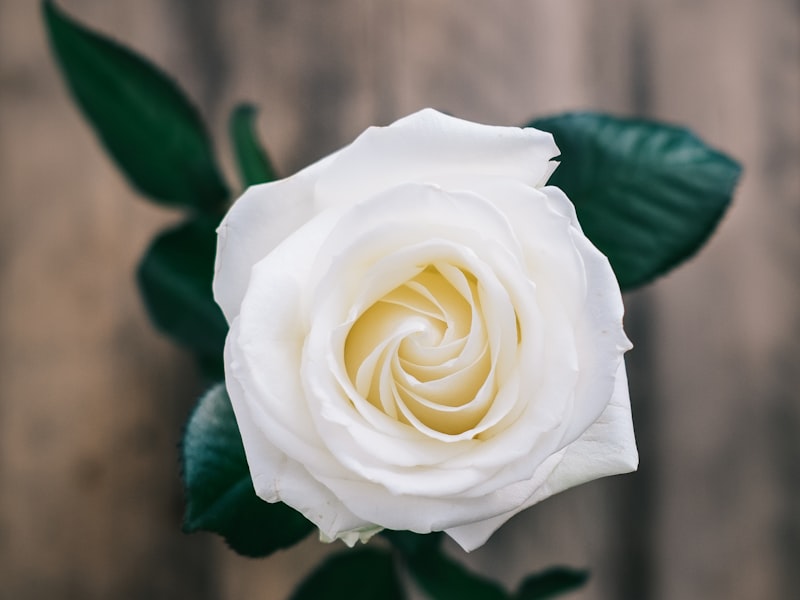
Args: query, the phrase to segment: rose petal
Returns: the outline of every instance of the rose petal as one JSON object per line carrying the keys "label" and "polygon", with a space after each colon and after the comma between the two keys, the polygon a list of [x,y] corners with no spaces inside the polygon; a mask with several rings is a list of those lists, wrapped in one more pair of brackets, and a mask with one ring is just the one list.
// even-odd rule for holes
{"label": "rose petal", "polygon": [[556,166],[549,160],[560,153],[551,134],[531,128],[485,126],[448,116],[431,109],[425,109],[397,121],[388,127],[370,127],[351,144],[337,155],[336,159],[319,179],[316,198],[317,211],[343,203],[354,203],[401,184],[412,182],[439,183],[439,177],[454,173],[467,173],[498,176],[516,180],[535,186],[543,184]]}
{"label": "rose petal", "polygon": [[[243,443],[255,491],[258,496],[268,502],[283,501],[300,512],[319,528],[321,537],[333,539],[343,531],[365,532],[374,526],[371,522],[366,522],[352,514],[325,486],[311,476],[299,462],[290,459],[272,444],[269,437],[258,425],[258,419],[254,418],[252,408],[257,405],[248,400],[244,389],[235,373],[227,373],[226,378],[226,387],[230,395]],[[344,537],[352,545],[359,536],[358,533]]]}
{"label": "rose petal", "polygon": [[303,226],[253,267],[251,279],[238,316],[233,319],[225,348],[226,381],[236,381],[229,391],[234,408],[241,404],[249,407],[249,417],[260,431],[273,445],[307,466],[320,465],[335,469],[338,463],[325,450],[313,426],[300,380],[302,350],[307,326],[302,311],[304,291],[302,283],[310,270],[315,255],[314,248],[337,221],[338,217],[332,210]]}
{"label": "rose petal", "polygon": [[[632,347],[622,327],[624,308],[617,280],[607,258],[576,228],[569,232],[573,243],[580,253],[583,260],[586,279],[587,295],[586,302],[580,313],[581,319],[576,315],[576,331],[578,344],[583,346],[582,354],[588,358],[582,362],[578,381],[576,385],[576,404],[570,426],[565,433],[565,439],[570,440],[579,435],[598,418],[607,405],[607,400],[614,391],[619,379],[608,367],[622,361],[622,355]],[[543,189],[552,205],[559,203],[567,217],[574,218],[574,208],[560,188],[547,187]]]}
{"label": "rose petal", "polygon": [[[482,545],[492,533],[514,515],[552,495],[586,482],[608,476],[626,473],[637,470],[638,458],[632,422],[625,364],[621,360],[616,376],[613,397],[600,417],[575,441],[559,454],[559,460],[554,464],[545,481],[540,481],[539,472],[534,479],[500,491],[499,494],[518,494],[526,490],[530,493],[516,508],[494,518],[452,528],[444,531],[468,552]],[[545,462],[553,462],[552,458]]]}
{"label": "rose petal", "polygon": [[213,285],[214,296],[229,323],[236,317],[249,282],[251,268],[282,241],[314,217],[313,187],[319,175],[334,158],[335,153],[283,180],[252,186],[235,202],[217,229],[218,238]]}

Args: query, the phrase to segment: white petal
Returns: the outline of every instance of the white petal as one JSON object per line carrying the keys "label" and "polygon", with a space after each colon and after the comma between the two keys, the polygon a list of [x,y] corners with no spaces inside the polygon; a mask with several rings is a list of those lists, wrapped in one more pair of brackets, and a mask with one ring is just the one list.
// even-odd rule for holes
{"label": "white petal", "polygon": [[569,407],[570,418],[564,433],[564,444],[574,440],[600,415],[613,391],[617,365],[623,353],[632,347],[622,328],[623,305],[618,283],[608,260],[579,229],[573,204],[560,189],[550,186],[535,191],[517,182],[470,177],[467,185],[488,197],[507,215],[524,247],[531,275],[536,283],[543,314],[551,320],[560,314],[569,321],[552,328],[556,336],[572,332],[578,353],[578,378],[573,406]]}
{"label": "white petal", "polygon": [[320,529],[321,536],[334,539],[343,531],[367,530],[374,525],[355,516],[323,485],[311,476],[302,464],[289,458],[272,444],[253,416],[249,399],[239,379],[232,374],[226,374],[226,384],[242,438],[255,491],[258,496],[268,502],[283,501],[300,512]]}
{"label": "white petal", "polygon": [[218,238],[213,287],[215,299],[229,322],[238,314],[241,302],[250,280],[250,269],[283,240],[302,226],[314,216],[313,190],[317,177],[336,156],[331,155],[288,178],[273,182],[252,186],[235,202],[217,229]]}
{"label": "white petal", "polygon": [[551,134],[530,128],[504,127],[483,125],[448,116],[431,109],[425,109],[402,119],[387,127],[371,127],[339,154],[329,170],[321,176],[317,188],[318,208],[345,203],[354,203],[402,183],[417,182],[438,183],[441,177],[456,173],[468,173],[508,177],[537,187],[548,178],[554,168],[550,160],[559,153]]}
{"label": "white petal", "polygon": [[300,380],[302,350],[305,338],[306,324],[302,311],[305,281],[316,253],[315,249],[339,217],[330,211],[313,220],[293,234],[253,267],[251,280],[239,314],[232,322],[225,349],[226,379],[233,404],[247,406],[247,420],[264,438],[289,458],[305,465],[310,469],[315,468],[339,473],[338,464],[326,450],[315,430]]}
{"label": "white petal", "polygon": [[608,476],[626,473],[636,470],[638,463],[638,454],[635,443],[624,360],[618,368],[613,397],[597,421],[586,430],[581,437],[560,453],[548,459],[543,467],[552,466],[544,482],[540,483],[536,480],[540,473],[530,482],[526,482],[501,490],[498,494],[518,494],[527,489],[531,493],[514,509],[490,519],[447,529],[446,533],[468,552],[482,545],[500,526],[517,513],[557,493],[586,482]]}
{"label": "white petal", "polygon": [[638,466],[638,453],[635,442],[625,363],[621,360],[616,376],[613,396],[600,417],[574,442],[567,446],[564,457],[548,480],[551,495],[591,480],[603,477],[635,471]]}
{"label": "white petal", "polygon": [[[572,228],[570,234],[573,243],[580,253],[585,270],[587,295],[580,314],[584,318],[576,323],[576,339],[583,355],[591,358],[582,362],[576,389],[575,418],[571,420],[565,439],[570,440],[579,435],[588,423],[594,421],[606,405],[605,400],[611,392],[618,393],[615,386],[619,386],[619,375],[612,368],[632,346],[623,329],[624,308],[618,282],[608,260],[578,228]],[[561,190],[554,187],[546,187],[542,191],[546,194],[551,205],[560,204],[566,216],[574,220],[574,207]]]}

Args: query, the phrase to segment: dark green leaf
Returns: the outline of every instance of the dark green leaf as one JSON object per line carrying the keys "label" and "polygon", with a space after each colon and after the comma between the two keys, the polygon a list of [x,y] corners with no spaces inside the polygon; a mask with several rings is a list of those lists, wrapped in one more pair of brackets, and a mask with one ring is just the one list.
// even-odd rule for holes
{"label": "dark green leaf", "polygon": [[257,497],[254,491],[240,435],[231,405],[223,383],[211,389],[202,397],[187,424],[182,446],[183,475],[187,501],[184,529],[189,532],[202,530],[215,532],[223,536],[234,551],[247,556],[265,556],[279,549],[289,547],[302,539],[313,529],[313,525],[297,512],[282,503],[269,504]]}
{"label": "dark green leaf", "polygon": [[423,590],[429,595],[432,600],[450,600],[456,598],[460,600],[507,600],[508,596],[501,586],[497,583],[466,569],[462,564],[439,552],[408,558],[407,563],[410,573]]}
{"label": "dark green leaf", "polygon": [[442,533],[438,532],[422,535],[404,531],[385,531],[381,534],[391,542],[403,557],[410,573],[418,584],[432,600],[507,600],[508,596],[499,584],[467,570],[463,565],[444,554],[441,548]]}
{"label": "dark green leaf", "polygon": [[228,327],[223,314],[213,299],[212,288],[213,270],[216,248],[216,220],[209,217],[195,217],[174,228],[166,230],[154,239],[144,256],[137,273],[139,285],[148,313],[158,329],[195,353],[205,373],[211,378],[219,378],[222,374],[222,354]]}
{"label": "dark green leaf", "polygon": [[715,228],[729,203],[740,173],[740,166],[727,156],[709,147],[687,130],[647,121],[623,119],[601,114],[575,113],[534,120],[532,126],[552,133],[561,151],[561,163],[550,180],[551,184],[563,189],[575,205],[579,220],[586,234],[609,259],[623,289],[630,289],[641,285],[664,273],[696,252]]}
{"label": "dark green leaf", "polygon": [[573,591],[583,586],[589,578],[589,571],[560,567],[555,567],[541,573],[529,576],[524,580],[515,596],[515,600],[544,600],[552,598],[567,592]]}
{"label": "dark green leaf", "polygon": [[234,110],[230,119],[230,133],[241,178],[245,186],[268,182],[277,179],[277,175],[266,153],[258,140],[255,126],[257,111],[255,107],[245,104],[240,104]]}
{"label": "dark green leaf", "polygon": [[228,197],[228,190],[216,163],[209,137],[198,113],[173,81],[144,59],[125,47],[80,25],[54,6],[52,1],[44,1],[43,10],[51,44],[66,81],[79,106],[106,148],[133,185],[144,194],[161,203],[203,210],[221,210]]}
{"label": "dark green leaf", "polygon": [[306,579],[291,596],[291,600],[319,600],[345,598],[349,600],[403,600],[405,596],[391,556],[388,552],[372,548],[360,548],[331,556]]}
{"label": "dark green leaf", "polygon": [[409,557],[439,551],[443,537],[442,532],[434,532],[427,534],[419,534],[409,531],[397,531],[384,529],[380,535],[388,540],[404,556]]}

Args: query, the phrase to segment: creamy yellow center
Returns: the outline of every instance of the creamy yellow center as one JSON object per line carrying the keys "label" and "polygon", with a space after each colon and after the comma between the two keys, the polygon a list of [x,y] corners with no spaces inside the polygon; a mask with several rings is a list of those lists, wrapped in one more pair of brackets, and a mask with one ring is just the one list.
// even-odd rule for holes
{"label": "creamy yellow center", "polygon": [[360,395],[391,417],[420,429],[451,435],[462,433],[476,426],[489,409],[495,390],[491,377],[492,359],[481,305],[479,284],[471,273],[450,264],[429,265],[416,276],[388,293],[362,313],[352,326],[345,341],[344,356],[347,373]]}

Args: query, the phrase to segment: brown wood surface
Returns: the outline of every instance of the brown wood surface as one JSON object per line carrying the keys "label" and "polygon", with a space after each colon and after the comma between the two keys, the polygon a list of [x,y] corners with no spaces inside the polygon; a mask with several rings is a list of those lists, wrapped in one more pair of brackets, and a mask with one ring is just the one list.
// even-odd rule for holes
{"label": "brown wood surface", "polygon": [[[71,13],[145,53],[178,79],[210,120],[228,173],[234,175],[223,128],[233,103],[246,99],[262,107],[260,128],[281,171],[287,174],[349,141],[367,125],[385,123],[426,105],[492,124],[519,124],[532,116],[583,107],[683,123],[745,163],[745,175],[734,205],[708,248],[682,269],[628,298],[628,329],[637,347],[630,356],[634,412],[643,463],[638,474],[589,484],[551,499],[516,518],[466,561],[514,585],[526,572],[558,563],[592,567],[592,583],[574,598],[638,600],[776,599],[793,597],[800,586],[800,238],[800,7],[795,0],[570,0],[480,1],[476,0],[160,1],[61,0]],[[286,553],[259,562],[238,557],[212,536],[179,533],[182,504],[175,449],[183,421],[199,388],[188,360],[148,326],[133,283],[132,270],[151,235],[178,215],[142,203],[112,166],[67,96],[46,46],[37,1],[0,0],[0,599],[286,598],[294,582],[331,548],[310,539]]]}

